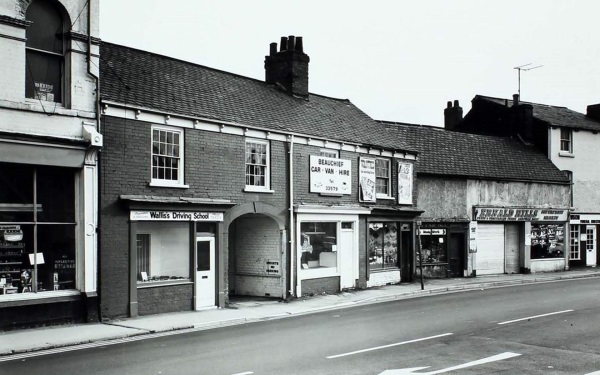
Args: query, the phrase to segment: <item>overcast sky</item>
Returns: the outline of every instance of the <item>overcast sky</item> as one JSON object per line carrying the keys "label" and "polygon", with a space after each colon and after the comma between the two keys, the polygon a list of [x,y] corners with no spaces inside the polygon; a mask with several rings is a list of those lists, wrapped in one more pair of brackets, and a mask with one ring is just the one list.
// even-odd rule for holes
{"label": "overcast sky", "polygon": [[296,1],[268,0],[100,0],[100,35],[103,40],[161,54],[264,81],[264,57],[269,53],[269,42],[279,42],[281,36],[303,36],[304,50],[311,58],[309,69],[309,89],[311,93],[350,100],[374,119],[442,126],[446,101],[459,99],[466,115],[472,98],[477,94],[508,98],[518,91],[518,73],[515,67],[531,63],[523,68],[542,67],[521,72],[521,100],[567,107],[584,114],[588,104],[600,103],[600,0],[519,0],[411,0],[300,0]]}

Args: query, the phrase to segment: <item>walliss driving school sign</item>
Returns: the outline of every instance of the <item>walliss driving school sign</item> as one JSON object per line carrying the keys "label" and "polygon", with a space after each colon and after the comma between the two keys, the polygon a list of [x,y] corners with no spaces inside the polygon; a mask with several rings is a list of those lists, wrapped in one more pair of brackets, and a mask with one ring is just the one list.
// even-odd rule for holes
{"label": "walliss driving school sign", "polygon": [[317,193],[343,195],[351,195],[351,161],[349,160],[310,155],[310,193]]}
{"label": "walliss driving school sign", "polygon": [[223,221],[223,213],[217,212],[204,212],[158,211],[130,211],[130,220],[139,221],[219,221]]}

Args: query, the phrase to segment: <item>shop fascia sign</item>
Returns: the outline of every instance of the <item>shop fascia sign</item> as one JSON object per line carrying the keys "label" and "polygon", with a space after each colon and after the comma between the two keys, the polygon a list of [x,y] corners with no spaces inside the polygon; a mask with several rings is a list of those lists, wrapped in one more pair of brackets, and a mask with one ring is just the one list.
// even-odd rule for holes
{"label": "shop fascia sign", "polygon": [[431,235],[435,236],[444,235],[446,234],[446,229],[420,229],[419,232],[420,235]]}
{"label": "shop fascia sign", "polygon": [[349,160],[310,155],[310,193],[317,193],[339,195],[350,195],[352,190],[351,187],[351,161]]}
{"label": "shop fascia sign", "polygon": [[223,213],[217,212],[200,212],[178,211],[130,211],[130,220],[137,221],[215,221],[219,222],[223,221]]}
{"label": "shop fascia sign", "polygon": [[571,215],[570,216],[570,224],[600,224],[600,214],[573,214]]}
{"label": "shop fascia sign", "polygon": [[479,221],[517,221],[562,222],[567,221],[568,217],[568,210],[564,209],[542,209],[520,208],[502,208],[474,207],[474,220]]}

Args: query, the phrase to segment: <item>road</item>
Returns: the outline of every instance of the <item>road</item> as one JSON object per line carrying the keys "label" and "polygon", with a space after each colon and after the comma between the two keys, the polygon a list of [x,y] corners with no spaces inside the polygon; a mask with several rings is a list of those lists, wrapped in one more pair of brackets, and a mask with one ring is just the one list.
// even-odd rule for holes
{"label": "road", "polygon": [[37,356],[17,361],[0,362],[0,374],[91,374],[147,375],[212,374],[220,375],[283,374],[358,374],[362,375],[439,374],[600,374],[600,278],[527,285],[441,295],[368,305],[285,319],[163,337],[52,355]]}

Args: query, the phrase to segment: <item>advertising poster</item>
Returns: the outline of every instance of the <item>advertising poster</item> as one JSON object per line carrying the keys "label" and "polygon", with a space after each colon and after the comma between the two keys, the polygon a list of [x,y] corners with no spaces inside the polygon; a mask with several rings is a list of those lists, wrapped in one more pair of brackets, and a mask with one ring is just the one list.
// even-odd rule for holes
{"label": "advertising poster", "polygon": [[398,204],[412,204],[413,202],[412,198],[413,194],[413,165],[409,163],[398,163]]}
{"label": "advertising poster", "polygon": [[360,192],[359,197],[361,202],[376,202],[376,177],[375,166],[376,164],[375,159],[369,158],[360,158],[359,163],[359,178]]}
{"label": "advertising poster", "polygon": [[317,193],[339,195],[351,195],[351,161],[343,159],[331,158],[320,156],[310,155],[310,193]]}

